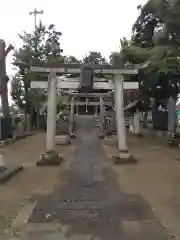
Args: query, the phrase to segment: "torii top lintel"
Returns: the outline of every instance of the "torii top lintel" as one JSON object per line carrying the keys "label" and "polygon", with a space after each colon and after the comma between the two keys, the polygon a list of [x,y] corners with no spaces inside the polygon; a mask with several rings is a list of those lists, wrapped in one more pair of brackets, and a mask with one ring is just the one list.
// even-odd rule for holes
{"label": "torii top lintel", "polygon": [[121,68],[115,68],[111,65],[110,64],[100,65],[93,65],[75,64],[60,64],[57,66],[52,66],[54,67],[48,66],[33,66],[31,67],[31,71],[41,73],[48,73],[52,72],[62,74],[69,74],[80,73],[82,69],[87,67],[93,69],[93,72],[98,74],[100,73],[110,75],[118,74],[127,75],[137,75],[138,73],[138,68],[132,68],[134,67],[128,68],[119,69]]}

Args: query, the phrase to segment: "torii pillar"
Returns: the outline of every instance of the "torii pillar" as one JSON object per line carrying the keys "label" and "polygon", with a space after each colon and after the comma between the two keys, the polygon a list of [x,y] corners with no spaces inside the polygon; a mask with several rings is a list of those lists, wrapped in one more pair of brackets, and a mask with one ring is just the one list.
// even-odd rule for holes
{"label": "torii pillar", "polygon": [[47,112],[47,125],[46,144],[46,152],[41,155],[40,161],[37,162],[37,166],[51,166],[58,165],[60,164],[62,160],[62,155],[61,157],[57,151],[56,153],[56,144],[55,140],[56,128],[56,121],[57,105],[56,101],[57,101],[56,77],[56,72],[52,71],[51,71],[48,76],[48,93]]}
{"label": "torii pillar", "polygon": [[47,151],[52,151],[55,149],[56,143],[55,145],[55,140],[56,124],[56,87],[56,73],[52,72],[50,72],[48,79],[48,95],[47,112],[47,126],[46,143],[46,147]]}
{"label": "torii pillar", "polygon": [[123,90],[123,75],[117,74],[115,74],[114,80],[114,84],[115,92],[114,97],[116,108],[116,119],[118,144],[118,149],[120,153],[120,157],[122,153],[127,151],[126,136],[125,128],[124,111],[124,107]]}
{"label": "torii pillar", "polygon": [[135,163],[136,161],[129,152],[128,150],[126,136],[125,122],[124,115],[124,107],[123,90],[123,86],[124,76],[125,75],[116,73],[114,76],[114,88],[115,92],[114,96],[116,109],[116,122],[117,130],[118,150],[118,155],[113,157],[114,162],[117,164],[124,164]]}

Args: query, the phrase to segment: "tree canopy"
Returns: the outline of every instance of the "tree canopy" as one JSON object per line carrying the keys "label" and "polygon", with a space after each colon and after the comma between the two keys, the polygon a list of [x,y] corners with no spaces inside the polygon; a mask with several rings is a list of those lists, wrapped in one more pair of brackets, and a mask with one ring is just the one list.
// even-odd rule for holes
{"label": "tree canopy", "polygon": [[37,90],[30,88],[31,80],[42,79],[43,81],[43,76],[34,73],[29,70],[32,65],[38,65],[55,64],[60,62],[65,63],[78,64],[76,63],[97,64],[102,64],[107,63],[107,60],[102,56],[100,52],[91,52],[82,60],[80,60],[75,57],[71,55],[63,55],[63,51],[61,48],[60,41],[62,34],[56,30],[55,25],[52,24],[47,27],[40,22],[36,29],[36,32],[26,33],[28,32],[23,32],[23,34],[19,34],[19,37],[23,45],[18,49],[15,50],[13,61],[13,65],[17,68],[17,72],[13,78],[11,85],[12,85],[11,90],[12,99],[19,108],[27,113],[31,113],[32,110],[36,110],[37,113],[46,101],[47,93],[47,89],[43,90],[39,89]]}
{"label": "tree canopy", "polygon": [[42,90],[32,90],[30,87],[31,80],[41,76],[34,74],[30,71],[30,67],[35,64],[44,64],[57,62],[62,62],[65,60],[62,56],[62,50],[60,46],[60,42],[61,32],[57,31],[54,25],[52,24],[47,27],[40,22],[39,26],[37,27],[36,32],[30,33],[24,32],[22,35],[18,34],[22,42],[22,47],[16,50],[14,54],[13,65],[17,67],[17,71],[16,75],[12,78],[12,89],[11,94],[14,101],[19,107],[27,112],[31,111],[33,107],[39,108],[44,100],[45,102],[46,91]]}
{"label": "tree canopy", "polygon": [[[148,67],[140,71],[139,77],[141,94],[151,97],[157,96],[156,91],[157,89],[161,88],[163,98],[168,98],[169,95],[176,97],[179,91],[180,77],[180,51],[179,47],[180,29],[178,18],[180,11],[180,1],[178,0],[169,1],[165,0],[150,0],[143,6],[138,6],[139,15],[132,28],[132,36],[130,40],[125,39],[125,38],[120,41],[120,52],[111,55],[111,62],[117,65],[136,64],[147,62],[149,62]],[[146,94],[143,93],[144,90]]]}
{"label": "tree canopy", "polygon": [[91,65],[94,64],[106,64],[107,62],[107,60],[102,56],[100,52],[89,52],[89,54],[84,57],[82,62],[85,64]]}

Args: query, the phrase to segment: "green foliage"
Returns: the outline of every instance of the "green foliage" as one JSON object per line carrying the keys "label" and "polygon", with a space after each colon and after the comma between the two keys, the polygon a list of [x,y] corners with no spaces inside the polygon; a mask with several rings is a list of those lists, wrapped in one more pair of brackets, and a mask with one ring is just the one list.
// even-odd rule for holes
{"label": "green foliage", "polygon": [[107,60],[102,56],[100,52],[89,52],[88,56],[87,54],[86,56],[83,60],[83,63],[88,65],[99,64],[107,64]]}
{"label": "green foliage", "polygon": [[41,22],[37,28],[36,32],[30,33],[25,32],[19,36],[22,42],[22,47],[16,50],[14,56],[13,65],[17,67],[18,71],[16,75],[12,78],[12,89],[11,94],[14,101],[20,108],[25,110],[27,112],[31,112],[32,108],[39,109],[41,105],[46,99],[46,90],[32,90],[30,86],[31,80],[35,80],[43,77],[38,75],[31,72],[29,68],[33,65],[52,64],[58,62],[63,62],[64,60],[61,54],[62,50],[60,47],[60,42],[61,32],[56,31],[55,27],[52,23],[47,29]]}
{"label": "green foliage", "polygon": [[124,65],[139,64],[144,63],[148,58],[149,60],[150,54],[149,49],[141,48],[140,46],[136,45],[133,44],[132,41],[130,41],[125,38],[124,38],[120,40],[120,52],[112,53],[110,56],[110,62],[116,67],[123,67]]}
{"label": "green foliage", "polygon": [[139,16],[133,26],[132,31],[132,43],[136,45],[144,48],[149,47],[153,47],[154,43],[153,42],[153,38],[155,29],[161,26],[161,18],[158,13],[160,1],[159,0],[153,1],[155,0],[150,0],[143,6],[139,6],[138,9],[140,12]]}
{"label": "green foliage", "polygon": [[80,64],[81,62],[81,60],[79,60],[73,56],[69,55],[71,56],[65,56],[64,59],[64,63],[69,64]]}
{"label": "green foliage", "polygon": [[120,43],[120,52],[111,55],[111,63],[117,66],[123,66],[133,64],[139,64],[149,62],[148,67],[140,71],[138,78],[140,85],[140,95],[143,100],[148,102],[153,97],[157,98],[159,94],[163,98],[167,98],[170,96],[176,97],[179,92],[180,80],[180,50],[179,46],[180,40],[180,25],[179,21],[180,9],[180,0],[149,0],[144,6],[138,5],[139,15],[132,29],[132,37],[130,41],[124,38]]}
{"label": "green foliage", "polygon": [[60,101],[59,103],[58,101],[57,108],[57,113],[58,113],[63,110],[65,110],[66,106],[67,105],[65,105]]}
{"label": "green foliage", "polygon": [[13,78],[11,84],[11,94],[12,98],[15,103],[20,109],[24,109],[25,107],[25,99],[24,99],[25,97],[23,81],[21,77],[20,78],[19,74],[16,74]]}

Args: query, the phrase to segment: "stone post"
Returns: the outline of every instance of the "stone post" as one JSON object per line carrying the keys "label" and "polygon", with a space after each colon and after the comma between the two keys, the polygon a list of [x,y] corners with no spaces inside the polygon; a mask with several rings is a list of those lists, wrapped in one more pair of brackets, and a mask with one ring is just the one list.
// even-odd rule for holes
{"label": "stone post", "polygon": [[117,74],[115,74],[114,79],[115,94],[114,95],[115,99],[116,117],[117,133],[118,147],[118,156],[115,157],[115,163],[124,164],[132,162],[132,158],[129,152],[128,151],[126,140],[125,120],[124,117],[124,109],[123,90],[123,82],[124,78],[123,75]]}
{"label": "stone post", "polygon": [[134,134],[134,117],[130,117],[129,124],[129,132],[133,134]]}
{"label": "stone post", "polygon": [[98,106],[95,106],[95,115],[97,118],[98,114]]}
{"label": "stone post", "polygon": [[85,100],[86,98],[86,114],[88,111],[88,98],[86,96]]}
{"label": "stone post", "polygon": [[76,97],[72,96],[71,101],[70,113],[69,126],[69,131],[70,137],[73,137],[74,136],[73,132],[74,118],[74,110],[75,102],[75,98]]}
{"label": "stone post", "polygon": [[76,106],[76,115],[78,116],[79,115],[78,110],[78,106]]}
{"label": "stone post", "polygon": [[104,102],[103,97],[100,97],[100,118],[101,122],[100,127],[100,138],[103,138],[104,136]]}
{"label": "stone post", "polygon": [[140,113],[138,108],[137,108],[135,113],[134,114],[134,134],[139,135],[140,135]]}
{"label": "stone post", "polygon": [[55,143],[56,125],[56,73],[52,72],[50,72],[48,82],[48,96],[47,113],[47,135],[46,137],[47,151],[55,151]]}

